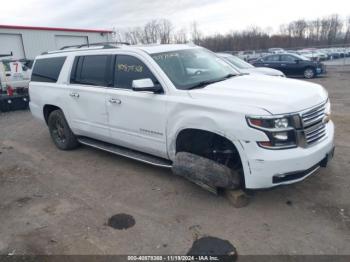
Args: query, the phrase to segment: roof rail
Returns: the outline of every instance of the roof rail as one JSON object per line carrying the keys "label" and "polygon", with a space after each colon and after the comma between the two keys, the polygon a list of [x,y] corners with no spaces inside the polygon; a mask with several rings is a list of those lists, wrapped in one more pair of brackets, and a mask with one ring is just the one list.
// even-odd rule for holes
{"label": "roof rail", "polygon": [[126,42],[97,42],[99,43],[94,43],[77,45],[73,45],[65,46],[57,50],[51,51],[46,51],[40,54],[42,55],[53,54],[65,52],[79,51],[83,51],[90,50],[87,48],[102,49],[117,48],[119,44],[120,45],[130,45],[130,43]]}
{"label": "roof rail", "polygon": [[75,47],[78,48],[94,46],[103,46],[103,48],[115,48],[116,45],[130,45],[130,43],[126,42],[99,42],[95,43],[91,43],[78,45],[74,45],[64,46],[58,50],[62,50]]}

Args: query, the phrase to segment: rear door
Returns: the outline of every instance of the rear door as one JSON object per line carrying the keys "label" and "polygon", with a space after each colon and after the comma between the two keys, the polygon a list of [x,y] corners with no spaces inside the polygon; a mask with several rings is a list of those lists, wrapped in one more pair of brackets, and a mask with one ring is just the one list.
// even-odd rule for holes
{"label": "rear door", "polygon": [[106,88],[109,84],[110,74],[110,66],[112,55],[86,55],[75,57],[71,74],[69,88],[70,89],[68,101],[68,110],[71,123],[71,127],[75,133],[101,140],[109,140],[109,135],[108,120],[105,101],[105,92]]}

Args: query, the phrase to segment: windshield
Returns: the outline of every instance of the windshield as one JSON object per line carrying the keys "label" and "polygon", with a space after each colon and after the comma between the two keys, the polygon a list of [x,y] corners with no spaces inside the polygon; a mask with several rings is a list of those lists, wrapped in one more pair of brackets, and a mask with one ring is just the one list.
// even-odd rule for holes
{"label": "windshield", "polygon": [[235,66],[239,68],[240,69],[247,69],[254,68],[254,66],[252,66],[252,65],[237,57],[233,56],[224,56],[223,58],[230,63]]}
{"label": "windshield", "polygon": [[232,68],[231,66],[211,52],[207,50],[199,48],[192,49],[180,50],[161,53],[156,53],[151,55],[152,57],[157,63],[177,88],[187,90],[197,86],[201,86],[201,83],[209,84],[213,82],[224,80],[233,75],[239,75],[240,73]]}

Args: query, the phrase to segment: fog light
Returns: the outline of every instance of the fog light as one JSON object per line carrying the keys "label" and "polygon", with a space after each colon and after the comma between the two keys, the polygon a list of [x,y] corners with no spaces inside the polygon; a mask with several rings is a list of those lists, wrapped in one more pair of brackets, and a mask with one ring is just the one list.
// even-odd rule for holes
{"label": "fog light", "polygon": [[278,118],[280,119],[276,119],[274,120],[275,128],[287,128],[289,124],[289,123],[287,118]]}
{"label": "fog light", "polygon": [[278,140],[284,141],[288,140],[288,133],[286,132],[280,132],[276,133],[273,133],[273,137]]}

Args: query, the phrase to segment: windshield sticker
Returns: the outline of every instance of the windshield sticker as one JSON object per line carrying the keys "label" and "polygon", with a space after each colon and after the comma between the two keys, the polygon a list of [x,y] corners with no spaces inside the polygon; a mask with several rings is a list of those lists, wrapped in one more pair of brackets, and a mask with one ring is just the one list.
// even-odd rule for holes
{"label": "windshield sticker", "polygon": [[160,54],[153,56],[153,59],[156,60],[162,60],[169,59],[173,57],[179,57],[179,54],[177,53],[166,53],[164,54]]}
{"label": "windshield sticker", "polygon": [[142,73],[143,71],[143,66],[141,65],[131,65],[123,64],[119,64],[117,65],[117,69],[118,71],[131,72]]}

